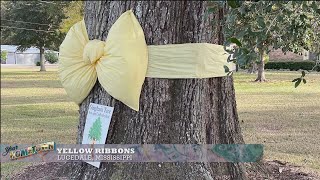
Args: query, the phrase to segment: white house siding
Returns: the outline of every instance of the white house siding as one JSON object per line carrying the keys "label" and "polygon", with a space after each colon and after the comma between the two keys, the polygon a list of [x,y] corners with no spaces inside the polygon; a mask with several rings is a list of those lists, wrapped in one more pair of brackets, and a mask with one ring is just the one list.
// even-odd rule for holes
{"label": "white house siding", "polygon": [[38,63],[40,60],[40,54],[32,53],[16,53],[16,64],[33,65],[35,65],[37,61]]}
{"label": "white house siding", "polygon": [[6,64],[15,64],[16,63],[15,60],[15,53],[9,53],[11,52],[7,53],[7,57]]}
{"label": "white house siding", "polygon": [[[36,63],[40,61],[40,52],[38,48],[33,47],[29,48],[25,51],[22,52],[17,50],[17,47],[19,46],[9,45],[1,45],[1,51],[7,51],[7,57],[6,64],[12,64],[31,65],[36,65]],[[54,52],[57,54],[58,56],[58,52]]]}

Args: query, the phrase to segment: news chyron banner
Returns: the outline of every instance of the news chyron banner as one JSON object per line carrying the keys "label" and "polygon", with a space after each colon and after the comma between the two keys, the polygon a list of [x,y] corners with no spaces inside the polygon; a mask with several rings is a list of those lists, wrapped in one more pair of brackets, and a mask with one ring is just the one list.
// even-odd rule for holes
{"label": "news chyron banner", "polygon": [[87,162],[92,165],[95,163],[89,163],[90,162],[171,162],[257,162],[263,158],[263,145],[259,144],[95,144],[95,147],[90,144],[57,144],[54,142],[47,142],[36,145],[1,145],[1,163],[10,162],[75,162],[82,161]]}

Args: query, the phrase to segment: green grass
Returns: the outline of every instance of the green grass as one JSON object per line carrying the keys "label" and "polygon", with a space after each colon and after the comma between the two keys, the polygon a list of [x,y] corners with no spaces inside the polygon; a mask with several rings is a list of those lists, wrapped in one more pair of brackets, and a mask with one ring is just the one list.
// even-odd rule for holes
{"label": "green grass", "polygon": [[[234,74],[237,104],[242,130],[246,143],[260,143],[265,145],[265,158],[286,161],[303,166],[312,171],[320,172],[320,81],[320,74],[311,74],[306,76],[308,83],[294,89],[291,80],[299,76],[299,72],[270,72],[265,75],[270,80],[265,83],[259,83],[251,82],[256,76],[244,73],[238,73]],[[20,144],[31,144],[42,143],[46,141],[54,141],[58,143],[75,143],[78,123],[78,106],[69,100],[64,90],[61,85],[55,68],[49,68],[47,72],[37,72],[36,68],[22,69],[2,68],[1,75],[1,144],[11,144],[15,143]],[[5,163],[1,165],[2,175],[6,176],[13,172],[17,172],[30,163]]]}
{"label": "green grass", "polygon": [[[36,144],[48,141],[54,141],[58,143],[76,143],[76,137],[78,118],[78,106],[69,100],[64,89],[62,88],[55,68],[49,68],[47,72],[39,72],[35,69],[31,68],[27,69],[23,69],[1,68],[1,144]],[[7,177],[10,173],[18,171],[31,163],[5,163],[1,165],[1,172],[4,177]]]}
{"label": "green grass", "polygon": [[235,75],[235,84],[237,107],[241,124],[242,130],[246,143],[260,143],[265,145],[265,158],[271,160],[275,159],[290,162],[294,164],[304,166],[306,169],[320,173],[320,89],[320,73],[314,73],[306,75],[307,84],[303,84],[294,89],[294,85],[291,80],[300,76],[300,72],[282,72],[270,71],[265,74],[269,81],[265,83],[261,83],[251,82],[255,79],[255,75],[241,73]]}

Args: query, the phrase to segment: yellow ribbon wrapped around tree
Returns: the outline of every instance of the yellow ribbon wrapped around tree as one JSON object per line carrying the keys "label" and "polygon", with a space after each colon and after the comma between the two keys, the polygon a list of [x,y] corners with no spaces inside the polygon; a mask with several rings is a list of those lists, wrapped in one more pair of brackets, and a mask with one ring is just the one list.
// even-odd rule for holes
{"label": "yellow ribbon wrapped around tree", "polygon": [[147,46],[142,28],[131,10],[122,14],[110,29],[106,41],[94,40],[89,41],[84,21],[79,22],[70,29],[60,47],[59,64],[59,74],[62,84],[70,98],[79,105],[88,95],[98,79],[101,85],[111,96],[137,111],[139,110],[139,101],[141,90],[145,77],[160,78],[205,78],[226,76],[224,65],[232,69],[233,64],[227,62],[228,55],[224,50],[222,46],[213,44],[203,43],[174,44],[166,45],[155,45]]}

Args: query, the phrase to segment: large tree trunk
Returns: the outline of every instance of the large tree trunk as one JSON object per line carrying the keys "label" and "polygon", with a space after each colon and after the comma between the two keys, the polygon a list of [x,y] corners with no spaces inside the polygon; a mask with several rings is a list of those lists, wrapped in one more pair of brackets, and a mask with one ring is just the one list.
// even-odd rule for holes
{"label": "large tree trunk", "polygon": [[[140,111],[136,112],[113,98],[97,83],[89,95],[80,106],[80,118],[78,136],[78,143],[81,143],[88,107],[90,102],[106,105],[115,106],[106,143],[112,144],[220,144],[244,143],[240,130],[236,108],[235,94],[232,77],[220,77],[218,78],[192,79],[168,79],[146,78],[142,90],[140,101]],[[185,1],[181,2],[171,1],[117,1],[113,2],[97,1],[87,1],[85,5],[85,19],[90,39],[96,39],[105,40],[110,27],[121,14],[127,10],[132,9],[144,30],[147,44],[151,45],[204,42],[215,43],[222,42],[220,33],[216,33],[219,28],[213,28],[210,23],[214,17],[219,19],[220,13],[206,15],[207,11],[206,2],[198,1]],[[99,169],[85,163],[66,163],[58,175],[67,176],[71,179],[192,179],[245,179],[245,172],[243,166],[239,163],[178,163],[103,163]]]}
{"label": "large tree trunk", "polygon": [[40,71],[46,71],[45,64],[44,49],[42,46],[40,49]]}

